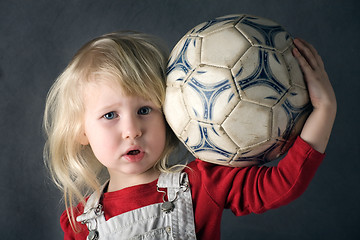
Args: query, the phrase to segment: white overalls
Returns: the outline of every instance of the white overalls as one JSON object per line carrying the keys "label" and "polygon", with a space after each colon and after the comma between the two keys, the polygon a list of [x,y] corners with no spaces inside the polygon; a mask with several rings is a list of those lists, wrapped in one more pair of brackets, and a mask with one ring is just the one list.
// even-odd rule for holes
{"label": "white overalls", "polygon": [[93,240],[97,239],[102,240],[109,239],[107,240],[129,239],[133,240],[148,239],[175,239],[196,239],[194,221],[191,193],[188,182],[187,174],[183,172],[177,173],[161,173],[158,180],[157,186],[159,192],[163,192],[165,198],[165,193],[158,188],[167,189],[167,193],[168,201],[147,206],[115,216],[106,221],[99,201],[101,196],[95,193],[92,194],[86,203],[83,214],[77,217],[77,221],[87,225],[89,232],[88,240]]}

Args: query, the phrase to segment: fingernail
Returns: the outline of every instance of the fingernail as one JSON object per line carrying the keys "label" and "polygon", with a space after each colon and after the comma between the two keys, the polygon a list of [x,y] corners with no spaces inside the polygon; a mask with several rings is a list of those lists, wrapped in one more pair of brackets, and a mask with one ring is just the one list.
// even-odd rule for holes
{"label": "fingernail", "polygon": [[296,48],[293,49],[293,54],[296,56],[300,56],[301,55],[298,49]]}

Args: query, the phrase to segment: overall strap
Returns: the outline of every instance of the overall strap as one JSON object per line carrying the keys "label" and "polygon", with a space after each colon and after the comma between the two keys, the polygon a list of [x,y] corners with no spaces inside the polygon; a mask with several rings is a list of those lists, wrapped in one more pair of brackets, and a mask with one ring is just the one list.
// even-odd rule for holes
{"label": "overall strap", "polygon": [[174,207],[168,214],[171,214],[172,234],[174,239],[196,239],[195,227],[191,193],[187,174],[184,172],[178,172],[174,173],[162,173],[159,178],[157,183],[158,188],[167,188],[168,201],[171,202]]}
{"label": "overall strap", "polygon": [[157,186],[160,188],[166,188],[170,187],[172,188],[176,188],[180,187],[181,183],[181,175],[185,172],[176,172],[174,173],[161,173],[158,179]]}
{"label": "overall strap", "polygon": [[99,192],[97,192],[97,191],[90,195],[84,207],[84,213],[76,218],[76,221],[82,223],[82,224],[86,224],[89,231],[89,235],[86,239],[93,240],[98,239],[98,230],[97,232],[98,225],[97,218],[102,215],[103,215],[102,207],[103,206],[99,204],[104,188],[107,186],[108,182],[107,182],[102,186],[101,187]]}
{"label": "overall strap", "polygon": [[175,199],[177,193],[181,187],[182,182],[184,177],[184,173],[182,172],[178,172],[174,173],[161,173],[158,180],[157,185],[158,188],[166,188],[167,190],[168,199],[171,200]]}

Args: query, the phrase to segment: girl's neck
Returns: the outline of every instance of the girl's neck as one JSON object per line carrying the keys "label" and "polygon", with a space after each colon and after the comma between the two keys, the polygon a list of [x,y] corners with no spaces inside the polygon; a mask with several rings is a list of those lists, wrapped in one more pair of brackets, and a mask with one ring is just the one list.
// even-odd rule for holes
{"label": "girl's neck", "polygon": [[111,174],[110,172],[110,179],[109,184],[107,190],[107,192],[112,192],[120,190],[126,188],[138,185],[149,183],[154,181],[159,177],[160,173],[157,169],[153,171],[148,171],[147,174],[135,175],[124,175],[120,176],[116,174]]}

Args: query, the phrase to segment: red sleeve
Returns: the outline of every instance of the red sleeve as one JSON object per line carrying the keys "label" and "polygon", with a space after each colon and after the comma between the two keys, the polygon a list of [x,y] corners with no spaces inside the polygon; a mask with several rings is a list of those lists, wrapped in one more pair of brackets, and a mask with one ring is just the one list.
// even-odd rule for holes
{"label": "red sleeve", "polygon": [[286,156],[282,159],[276,167],[255,166],[242,168],[225,167],[207,163],[197,160],[195,164],[189,164],[197,167],[200,172],[198,177],[191,177],[196,181],[202,181],[198,189],[203,194],[208,194],[214,203],[221,208],[229,208],[238,216],[247,214],[251,212],[256,213],[261,213],[267,210],[279,207],[285,205],[299,197],[306,189],[323,159],[324,155],[315,150],[299,137],[298,137]]}

